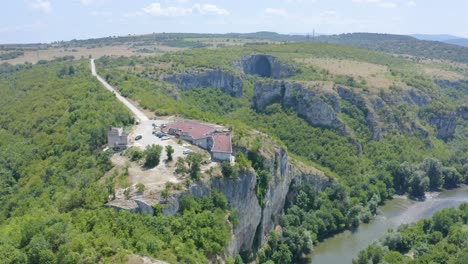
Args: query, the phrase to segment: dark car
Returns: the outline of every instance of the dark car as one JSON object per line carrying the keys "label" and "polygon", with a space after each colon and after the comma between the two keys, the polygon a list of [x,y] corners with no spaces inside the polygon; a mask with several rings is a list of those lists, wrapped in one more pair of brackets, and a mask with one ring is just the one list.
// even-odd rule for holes
{"label": "dark car", "polygon": [[137,135],[135,138],[135,140],[140,140],[142,137],[142,135]]}

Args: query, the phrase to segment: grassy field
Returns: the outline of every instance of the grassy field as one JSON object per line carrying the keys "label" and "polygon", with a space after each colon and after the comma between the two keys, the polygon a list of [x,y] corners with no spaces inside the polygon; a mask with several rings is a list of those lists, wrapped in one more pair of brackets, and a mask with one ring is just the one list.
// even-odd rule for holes
{"label": "grassy field", "polygon": [[[68,56],[73,56],[77,59],[90,57],[97,58],[104,56],[122,56],[126,57],[133,56],[152,56],[168,52],[178,51],[184,49],[161,45],[157,45],[141,46],[137,48],[127,45],[120,45],[116,46],[110,46],[86,48],[82,47],[70,48],[56,48],[52,47],[44,49],[38,49],[34,50],[28,49],[24,50],[24,55],[13,59],[1,61],[15,65],[16,64],[22,64],[26,62],[29,62],[34,64],[41,60],[50,60],[61,57]],[[145,49],[153,52],[143,52]]]}

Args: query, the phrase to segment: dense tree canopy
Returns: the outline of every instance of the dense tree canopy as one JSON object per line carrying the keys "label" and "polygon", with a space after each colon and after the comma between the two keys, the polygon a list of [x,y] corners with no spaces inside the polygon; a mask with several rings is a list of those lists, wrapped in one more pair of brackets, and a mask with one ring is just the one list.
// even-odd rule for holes
{"label": "dense tree canopy", "polygon": [[367,249],[360,252],[358,258],[352,261],[356,264],[365,263],[400,263],[466,263],[468,255],[468,204],[464,203],[458,209],[452,208],[442,210],[435,213],[432,218],[421,220],[414,224],[400,226],[396,231],[391,230],[381,239],[368,247]]}
{"label": "dense tree canopy", "polygon": [[[111,167],[109,159],[110,152],[102,152],[109,126],[125,126],[133,123],[133,119],[125,108],[90,75],[88,61],[70,63],[65,61],[20,68],[0,74],[0,204],[0,263],[116,263],[125,262],[125,256],[132,253],[150,256],[166,260],[172,263],[206,263],[207,256],[222,252],[230,239],[230,225],[226,219],[229,209],[223,195],[196,200],[192,197],[185,197],[188,204],[180,214],[166,217],[159,215],[155,217],[103,208],[111,190],[98,181]],[[73,74],[58,74],[65,68],[69,70],[73,65]],[[132,154],[137,159],[142,158],[141,153]]]}

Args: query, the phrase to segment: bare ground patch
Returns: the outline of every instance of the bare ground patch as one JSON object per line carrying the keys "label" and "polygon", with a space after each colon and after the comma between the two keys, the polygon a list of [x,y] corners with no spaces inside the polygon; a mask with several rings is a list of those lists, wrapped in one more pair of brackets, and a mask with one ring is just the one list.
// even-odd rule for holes
{"label": "bare ground patch", "polygon": [[[135,55],[146,56],[154,56],[162,53],[145,53],[136,51],[142,47],[134,48],[124,45],[112,46],[88,48],[81,47],[73,48],[52,48],[32,50],[25,50],[23,56],[20,56],[14,59],[1,61],[13,64],[21,64],[28,62],[35,64],[40,60],[51,60],[55,58],[67,56],[74,56],[76,59],[92,57],[97,59],[103,56],[123,56],[127,57]],[[150,47],[157,49],[162,52],[170,52],[182,49],[172,47],[155,45]]]}
{"label": "bare ground patch", "polygon": [[387,76],[390,72],[387,66],[380,65],[364,62],[349,60],[336,59],[324,58],[307,58],[305,59],[294,59],[298,62],[303,64],[316,66],[327,70],[334,75],[346,75],[351,76],[355,78],[361,78],[365,79],[370,87],[381,88],[386,88],[390,87],[394,82]]}

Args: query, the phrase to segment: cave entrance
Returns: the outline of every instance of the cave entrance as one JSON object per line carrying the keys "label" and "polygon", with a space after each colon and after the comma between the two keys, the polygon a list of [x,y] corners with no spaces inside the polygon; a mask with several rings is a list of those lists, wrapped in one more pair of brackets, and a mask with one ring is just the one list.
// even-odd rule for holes
{"label": "cave entrance", "polygon": [[272,69],[270,62],[266,56],[258,56],[258,57],[253,66],[253,72],[251,73],[259,75],[262,77],[270,77],[272,76],[272,72],[271,67]]}

